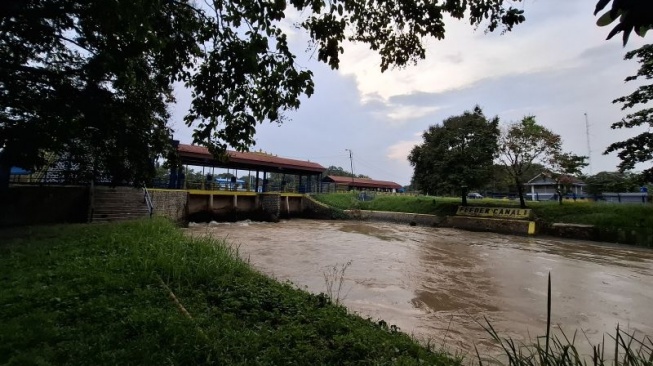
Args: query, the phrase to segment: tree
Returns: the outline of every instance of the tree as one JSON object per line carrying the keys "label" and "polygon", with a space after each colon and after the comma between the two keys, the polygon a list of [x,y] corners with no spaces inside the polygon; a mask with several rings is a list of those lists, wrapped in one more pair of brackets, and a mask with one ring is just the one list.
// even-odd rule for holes
{"label": "tree", "polygon": [[653,28],[653,2],[644,0],[598,0],[594,13],[595,16],[606,7],[612,1],[612,6],[610,10],[604,13],[596,23],[600,26],[606,26],[612,23],[619,18],[619,22],[609,33],[607,39],[609,40],[615,35],[621,32],[624,46],[627,44],[630,34],[634,30],[637,35],[644,37],[649,29]]}
{"label": "tree", "polygon": [[497,150],[497,140],[499,135],[498,116],[489,121],[484,115],[480,107],[476,106],[473,111],[466,111],[462,115],[449,117],[443,121],[441,125],[430,126],[428,130],[423,133],[423,143],[414,147],[408,158],[414,169],[414,180],[423,191],[430,192],[442,192],[461,191],[463,205],[467,204],[467,188],[478,188],[485,184],[491,173],[492,164]]}
{"label": "tree", "polygon": [[190,0],[112,1],[53,0],[6,0],[0,3],[0,173],[6,184],[11,165],[29,168],[42,166],[48,153],[73,159],[95,179],[100,174],[113,181],[139,181],[154,176],[153,160],[171,150],[168,106],[175,101],[171,92],[174,81],[192,88],[192,102],[184,123],[194,128],[194,142],[208,147],[218,156],[229,146],[242,151],[253,144],[257,125],[265,121],[282,123],[285,112],[300,107],[300,96],[313,94],[312,73],[296,63],[281,22],[292,8],[305,17],[298,24],[311,38],[310,46],[319,59],[337,69],[345,40],[365,43],[381,55],[381,69],[404,66],[425,57],[424,41],[428,36],[440,39],[445,36],[445,19],[466,17],[474,27],[486,23],[488,32],[500,28],[507,32],[525,20],[523,11],[502,0],[432,2],[408,0],[353,0],[229,1],[215,0],[201,3]]}
{"label": "tree", "polygon": [[506,168],[514,183],[517,190],[520,201],[520,207],[525,208],[526,206],[524,198],[524,184],[529,177],[525,174],[532,168],[534,164],[540,164],[545,167],[551,166],[551,159],[555,156],[560,155],[561,145],[561,137],[541,125],[537,124],[534,116],[526,116],[520,122],[509,125],[502,133],[499,140],[499,159]]}
{"label": "tree", "polygon": [[586,186],[585,188],[588,193],[594,195],[599,195],[605,192],[635,192],[639,191],[641,185],[644,183],[641,175],[627,172],[606,172],[600,172],[585,179]]}
{"label": "tree", "polygon": [[[620,121],[612,124],[611,129],[630,128],[642,126],[648,126],[648,130],[626,140],[609,145],[604,154],[608,154],[614,152],[618,152],[618,156],[621,160],[619,167],[620,171],[624,171],[634,169],[636,164],[641,163],[645,163],[653,160],[653,132],[649,131],[653,124],[653,107],[649,107],[629,114]],[[636,75],[626,78],[626,82],[637,80],[641,77],[647,80],[653,79],[653,45],[649,44],[638,49],[627,53],[625,57],[626,61],[637,57],[640,67]],[[653,84],[650,83],[639,87],[631,94],[614,100],[613,103],[623,103],[622,110],[630,109],[641,104],[647,105],[653,98]],[[650,181],[653,177],[653,168],[648,168],[642,172]]]}
{"label": "tree", "polygon": [[4,1],[1,8],[0,31],[0,147],[0,171],[6,172],[11,165],[33,168],[43,165],[45,156],[54,154],[74,163],[78,170],[93,178],[114,181],[140,181],[155,174],[153,159],[168,150],[170,134],[167,105],[172,99],[171,85],[178,73],[173,72],[192,62],[197,44],[194,31],[180,32],[184,24],[191,29],[198,29],[193,23],[195,16],[191,10],[178,7],[168,9],[156,2],[131,2],[51,0]]}
{"label": "tree", "polygon": [[322,175],[326,176],[330,175],[348,177],[361,178],[365,178],[369,179],[369,176],[361,174],[356,175],[356,174],[351,175],[353,174],[351,172],[347,171],[341,167],[331,166],[329,166]]}
{"label": "tree", "polygon": [[559,152],[553,156],[550,162],[552,166],[551,173],[556,182],[556,191],[558,196],[559,204],[562,204],[563,200],[563,195],[570,192],[572,184],[578,180],[573,176],[582,174],[582,169],[588,165],[587,158],[586,156],[580,156],[570,153],[565,153]]}
{"label": "tree", "polygon": [[[514,179],[510,174],[506,166],[495,162],[492,167],[492,175],[483,189],[485,191],[494,193],[513,194],[518,192],[514,184]],[[547,169],[541,164],[533,163],[530,168],[525,170],[523,176],[527,180],[540,174]]]}

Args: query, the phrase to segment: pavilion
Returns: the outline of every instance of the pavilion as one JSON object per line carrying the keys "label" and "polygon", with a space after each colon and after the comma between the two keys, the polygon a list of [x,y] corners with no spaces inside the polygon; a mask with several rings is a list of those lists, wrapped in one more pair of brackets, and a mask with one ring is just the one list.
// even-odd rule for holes
{"label": "pavilion", "polygon": [[[175,141],[179,158],[180,166],[171,169],[170,180],[167,187],[181,189],[196,188],[200,187],[189,187],[190,183],[185,180],[188,166],[199,166],[212,169],[207,175],[206,184],[200,186],[204,189],[219,189],[223,186],[216,184],[213,172],[215,168],[233,169],[236,177],[239,171],[248,172],[251,177],[255,171],[254,183],[236,184],[230,188],[234,189],[258,192],[275,191],[305,193],[320,191],[320,183],[323,172],[327,169],[318,163],[280,157],[262,152],[247,152],[227,151],[225,159],[221,160],[214,157],[206,147],[179,143]],[[271,174],[277,174],[277,178],[281,177],[281,184],[270,184],[269,179]],[[290,180],[296,183],[291,185]],[[231,179],[236,183],[236,178]]]}
{"label": "pavilion", "polygon": [[394,182],[388,181],[375,180],[367,178],[356,178],[330,175],[321,180],[323,183],[335,184],[336,187],[342,187],[348,190],[366,190],[386,192],[396,192],[402,189],[402,186]]}

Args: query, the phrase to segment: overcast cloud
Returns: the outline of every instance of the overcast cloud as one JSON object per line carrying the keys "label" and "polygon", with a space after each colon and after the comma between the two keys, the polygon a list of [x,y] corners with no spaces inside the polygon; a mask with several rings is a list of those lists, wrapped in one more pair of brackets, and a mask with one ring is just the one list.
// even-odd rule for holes
{"label": "overcast cloud", "polygon": [[[635,135],[636,131],[612,131],[609,126],[625,116],[618,105],[612,105],[611,100],[633,91],[637,84],[622,81],[637,70],[636,62],[623,60],[624,53],[645,44],[642,39],[634,35],[626,48],[622,48],[620,39],[604,40],[610,29],[595,27],[596,18],[592,16],[595,0],[526,0],[524,5],[527,21],[509,33],[502,35],[476,31],[465,22],[452,20],[447,26],[447,37],[444,41],[429,40],[426,60],[405,69],[380,72],[378,56],[363,45],[350,44],[345,47],[340,70],[335,71],[311,59],[311,55],[303,52],[306,47],[306,37],[296,32],[289,38],[298,52],[298,62],[315,73],[316,92],[310,99],[305,97],[299,110],[288,114],[290,120],[282,125],[264,124],[259,126],[254,147],[281,156],[314,161],[326,166],[334,165],[349,169],[349,156],[345,149],[354,150],[354,173],[408,185],[413,171],[406,158],[413,146],[421,142],[421,133],[431,125],[480,105],[488,117],[499,116],[503,124],[520,120],[525,115],[535,115],[538,122],[563,136],[565,149],[581,155],[588,155],[584,113],[588,114],[590,123],[591,171],[615,170],[619,160],[615,157],[601,154],[610,143]],[[175,137],[186,143],[192,142],[192,131],[181,123],[191,94],[181,86],[176,87],[178,103],[173,112]]]}

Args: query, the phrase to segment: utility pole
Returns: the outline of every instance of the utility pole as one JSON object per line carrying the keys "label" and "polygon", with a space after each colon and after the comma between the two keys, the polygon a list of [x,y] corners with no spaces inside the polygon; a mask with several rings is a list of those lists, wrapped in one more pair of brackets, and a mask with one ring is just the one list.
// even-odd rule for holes
{"label": "utility pole", "polygon": [[352,178],[352,188],[353,190],[354,178],[353,161],[353,153],[351,149],[346,149],[344,150],[349,152],[350,163]]}

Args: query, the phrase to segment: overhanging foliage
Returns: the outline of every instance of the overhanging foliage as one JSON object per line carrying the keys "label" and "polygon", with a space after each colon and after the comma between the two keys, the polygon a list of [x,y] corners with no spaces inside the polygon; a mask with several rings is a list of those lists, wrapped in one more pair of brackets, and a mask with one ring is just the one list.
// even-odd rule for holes
{"label": "overhanging foliage", "polygon": [[192,103],[184,122],[195,129],[193,142],[210,147],[217,155],[229,146],[243,151],[253,144],[257,124],[267,121],[281,123],[285,112],[299,107],[301,96],[313,94],[312,72],[299,66],[289,46],[283,22],[288,12],[295,8],[304,17],[297,25],[310,35],[312,49],[320,60],[337,69],[345,40],[366,43],[381,55],[381,69],[404,66],[425,56],[424,37],[444,38],[446,17],[467,18],[472,25],[486,24],[488,31],[498,29],[509,30],[524,20],[523,11],[501,0],[429,2],[412,0],[378,1],[311,0],[237,1],[216,0],[203,3],[186,0],[91,1],[71,0],[5,0],[0,6],[0,170],[6,173],[11,165],[32,168],[43,165],[49,153],[74,161],[79,169],[94,178],[101,174],[114,181],[138,181],[154,175],[152,159],[168,153],[171,134],[169,108],[174,101],[172,83],[182,83],[192,90]]}

